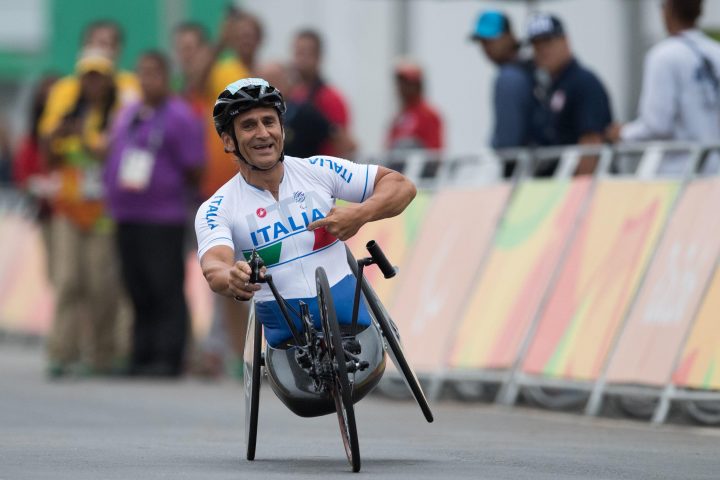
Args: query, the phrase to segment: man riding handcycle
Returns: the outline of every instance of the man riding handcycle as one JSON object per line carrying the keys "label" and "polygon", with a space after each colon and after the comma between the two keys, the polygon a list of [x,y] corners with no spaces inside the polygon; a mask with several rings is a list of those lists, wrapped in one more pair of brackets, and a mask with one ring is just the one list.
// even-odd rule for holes
{"label": "man riding handcycle", "polygon": [[[397,215],[407,207],[417,193],[413,184],[405,176],[381,166],[358,164],[337,157],[317,156],[304,159],[283,155],[285,104],[281,93],[263,79],[250,78],[231,83],[219,96],[213,111],[214,124],[226,151],[236,157],[240,171],[199,208],[195,223],[198,242],[198,255],[205,278],[213,291],[243,301],[253,301],[248,331],[245,374],[247,459],[254,459],[259,393],[260,367],[264,365],[274,392],[293,412],[304,417],[337,412],[346,452],[354,471],[360,468],[359,451],[352,404],[371,390],[381,378],[385,365],[384,344],[430,422],[433,418],[419,385],[400,348],[397,330],[367,282],[362,277],[362,267],[377,262],[387,277],[395,273],[376,244],[370,245],[371,257],[355,262],[343,243],[366,223]],[[261,356],[261,323],[267,344],[266,356]],[[354,203],[336,208],[336,198]]]}

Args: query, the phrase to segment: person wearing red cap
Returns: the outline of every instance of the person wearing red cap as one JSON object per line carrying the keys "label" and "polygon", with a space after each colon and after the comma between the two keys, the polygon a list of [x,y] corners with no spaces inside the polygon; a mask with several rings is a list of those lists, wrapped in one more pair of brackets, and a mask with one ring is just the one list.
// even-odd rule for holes
{"label": "person wearing red cap", "polygon": [[386,147],[389,151],[408,149],[421,149],[438,151],[443,148],[443,124],[442,119],[438,112],[425,101],[423,91],[423,76],[421,68],[415,63],[408,61],[400,61],[395,68],[395,76],[397,91],[400,103],[400,110],[393,119],[388,132],[386,143]]}

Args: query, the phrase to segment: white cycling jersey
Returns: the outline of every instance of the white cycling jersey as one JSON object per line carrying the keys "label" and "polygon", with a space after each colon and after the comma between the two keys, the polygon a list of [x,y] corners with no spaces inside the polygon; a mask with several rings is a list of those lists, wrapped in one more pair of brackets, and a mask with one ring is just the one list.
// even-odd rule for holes
{"label": "white cycling jersey", "polygon": [[[284,156],[284,175],[279,188],[279,200],[275,199],[269,191],[252,186],[238,173],[199,208],[195,222],[199,260],[212,247],[224,245],[234,249],[236,259],[249,258],[252,250],[256,249],[266,265],[280,294],[285,298],[306,298],[316,296],[315,270],[319,265],[325,268],[330,285],[334,285],[350,273],[344,244],[322,228],[309,232],[306,227],[309,223],[325,217],[337,199],[360,203],[372,194],[378,167],[374,165],[357,164],[337,157],[317,156],[304,159]],[[269,287],[265,283],[255,296],[259,302],[274,300]]]}

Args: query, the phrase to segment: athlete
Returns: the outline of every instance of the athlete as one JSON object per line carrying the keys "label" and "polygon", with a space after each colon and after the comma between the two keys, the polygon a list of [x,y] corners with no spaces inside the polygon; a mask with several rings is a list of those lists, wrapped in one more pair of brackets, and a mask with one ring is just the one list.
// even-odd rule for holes
{"label": "athlete", "polygon": [[[355,280],[347,263],[344,242],[355,234],[365,223],[397,215],[404,210],[416,194],[415,186],[403,175],[381,166],[358,164],[337,157],[319,156],[300,158],[283,155],[284,135],[283,118],[285,103],[281,92],[261,78],[246,78],[230,84],[218,97],[213,113],[216,128],[226,151],[237,157],[239,172],[199,208],[195,223],[198,240],[198,255],[205,278],[214,292],[245,301],[255,298],[256,316],[263,325],[266,339],[275,348],[292,337],[268,285],[249,283],[251,270],[246,261],[254,249],[258,251],[282,296],[297,310],[299,301],[307,303],[316,325],[320,329],[314,274],[317,266],[325,267],[340,324],[351,324]],[[358,325],[370,325],[370,317],[363,304],[358,319]],[[336,198],[354,203],[336,207]],[[298,329],[302,328],[299,318],[294,318]]]}

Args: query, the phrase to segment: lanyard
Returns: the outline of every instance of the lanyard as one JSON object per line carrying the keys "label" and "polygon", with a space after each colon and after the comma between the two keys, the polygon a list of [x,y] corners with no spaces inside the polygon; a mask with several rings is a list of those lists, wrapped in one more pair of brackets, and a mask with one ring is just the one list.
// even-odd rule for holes
{"label": "lanyard", "polygon": [[128,132],[133,146],[137,147],[139,143],[139,131],[142,124],[150,123],[150,130],[147,137],[147,143],[146,150],[155,155],[159,150],[163,142],[164,132],[164,117],[165,103],[162,106],[153,110],[149,118],[143,119],[143,105],[139,106],[134,113],[130,122]]}

